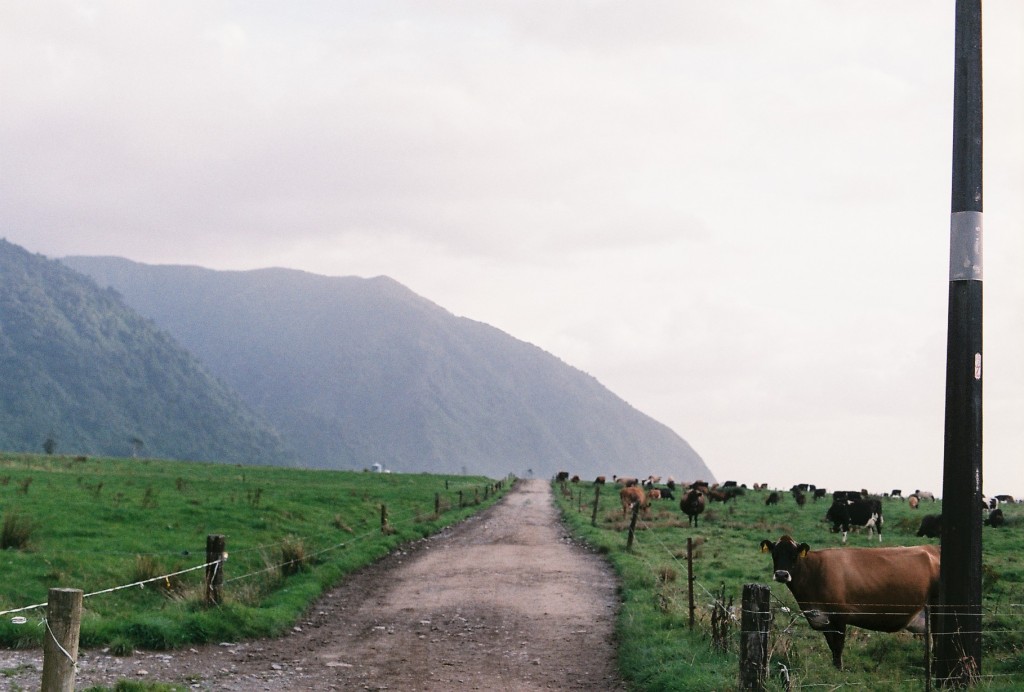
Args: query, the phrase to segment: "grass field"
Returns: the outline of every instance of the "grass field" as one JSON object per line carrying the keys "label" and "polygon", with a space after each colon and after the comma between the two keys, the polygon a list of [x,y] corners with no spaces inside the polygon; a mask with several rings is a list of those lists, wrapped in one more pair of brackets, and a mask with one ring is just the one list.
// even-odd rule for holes
{"label": "grass field", "polygon": [[[318,471],[166,461],[0,454],[0,613],[46,602],[50,587],[78,588],[85,592],[80,642],[83,648],[105,646],[126,654],[135,648],[166,649],[197,643],[276,635],[288,628],[315,598],[348,573],[383,556],[401,544],[427,536],[482,509],[499,497],[494,480],[481,477]],[[0,616],[0,646],[16,647],[41,645],[40,608]],[[225,535],[228,558],[224,565],[223,604],[214,608],[205,606],[205,564],[207,535]],[[382,529],[382,504],[387,508],[386,526]]]}
{"label": "grass field", "polygon": [[[620,641],[620,668],[628,680],[639,690],[729,690],[738,687],[738,621],[730,621],[725,651],[715,650],[712,633],[712,604],[724,594],[724,604],[738,614],[744,583],[770,584],[774,622],[770,639],[771,676],[768,689],[785,690],[781,675],[784,666],[793,689],[925,690],[923,637],[906,632],[889,634],[849,628],[842,672],[835,670],[823,635],[810,629],[785,585],[771,582],[771,557],[760,552],[760,541],[788,534],[816,549],[839,546],[841,535],[831,534],[823,521],[828,499],[799,508],[787,492],[778,506],[765,506],[768,491],[751,491],[726,504],[712,503],[700,518],[699,528],[690,528],[677,499],[654,501],[648,520],[640,522],[631,551],[626,550],[628,521],[623,518],[616,487],[607,485],[601,492],[596,528],[591,526],[594,486],[585,483],[554,489],[567,522],[577,535],[606,555],[621,577],[623,603],[617,630]],[[1008,521],[1003,528],[983,527],[983,604],[984,650],[979,690],[1024,690],[1024,522],[1024,505],[1002,506]],[[927,502],[914,511],[904,501],[883,499],[884,545],[915,545],[938,540],[915,536],[923,514],[941,512],[941,502]],[[688,536],[696,543],[694,558],[696,627],[689,630],[686,551]],[[848,546],[878,546],[864,533],[850,533]]]}

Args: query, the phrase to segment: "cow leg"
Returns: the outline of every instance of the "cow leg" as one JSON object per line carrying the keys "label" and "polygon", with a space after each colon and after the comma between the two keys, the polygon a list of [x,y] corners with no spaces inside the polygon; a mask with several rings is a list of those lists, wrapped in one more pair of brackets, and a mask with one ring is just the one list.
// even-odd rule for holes
{"label": "cow leg", "polygon": [[845,642],[846,630],[845,624],[838,629],[830,629],[822,631],[825,637],[832,654],[834,666],[839,670],[843,669],[842,660],[842,656]]}

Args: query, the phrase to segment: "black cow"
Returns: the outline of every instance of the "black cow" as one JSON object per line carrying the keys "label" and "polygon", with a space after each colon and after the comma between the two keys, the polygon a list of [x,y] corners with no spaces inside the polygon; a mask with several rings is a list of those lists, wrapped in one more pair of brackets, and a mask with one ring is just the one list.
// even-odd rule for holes
{"label": "black cow", "polygon": [[825,498],[827,495],[827,489],[823,488],[816,488],[814,491],[813,499],[815,502],[820,498]]}
{"label": "black cow", "polygon": [[768,506],[777,505],[780,500],[780,493],[773,491],[768,496],[765,501],[765,505]]}
{"label": "black cow", "polygon": [[867,527],[869,538],[872,530],[877,531],[880,543],[882,539],[882,527],[883,521],[881,501],[877,499],[861,499],[858,492],[856,499],[836,499],[826,514],[826,520],[832,523],[831,532],[835,533],[841,531],[843,535],[842,543],[846,543],[848,533],[851,526],[860,526]]}
{"label": "black cow", "polygon": [[691,525],[697,528],[699,514],[704,511],[706,502],[704,493],[697,488],[693,488],[681,499],[680,508],[688,517]]}
{"label": "black cow", "polygon": [[1002,510],[997,508],[991,511],[988,517],[984,520],[984,524],[996,528],[1005,525],[1005,518]]}
{"label": "black cow", "polygon": [[923,537],[940,538],[942,527],[942,514],[930,514],[923,517],[917,535],[919,537]]}

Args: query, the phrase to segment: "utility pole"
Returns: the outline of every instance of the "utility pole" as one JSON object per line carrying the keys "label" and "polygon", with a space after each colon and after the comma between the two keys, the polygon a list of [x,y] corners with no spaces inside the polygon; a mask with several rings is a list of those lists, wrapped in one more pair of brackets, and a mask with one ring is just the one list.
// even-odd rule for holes
{"label": "utility pole", "polygon": [[941,585],[935,624],[935,673],[941,685],[959,687],[976,682],[981,672],[982,458],[982,42],[981,0],[957,0],[955,10],[955,49],[950,258],[945,411]]}

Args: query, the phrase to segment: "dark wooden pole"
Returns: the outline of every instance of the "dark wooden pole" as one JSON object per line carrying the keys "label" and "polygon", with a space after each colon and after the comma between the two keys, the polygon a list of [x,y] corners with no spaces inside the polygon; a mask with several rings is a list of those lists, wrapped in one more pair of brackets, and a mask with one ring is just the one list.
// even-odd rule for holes
{"label": "dark wooden pole", "polygon": [[687,564],[688,586],[689,629],[693,630],[695,622],[694,578],[693,567],[693,541],[692,537],[687,537]]}
{"label": "dark wooden pole", "polygon": [[226,540],[224,535],[208,535],[206,549],[205,600],[207,605],[218,605],[222,603],[222,586],[224,578],[224,565]]}
{"label": "dark wooden pole", "polygon": [[944,448],[941,583],[935,623],[935,675],[940,684],[957,687],[973,683],[981,673],[982,455],[982,41],[981,0],[957,0],[955,12],[955,53],[949,295]]}
{"label": "dark wooden pole", "polygon": [[594,528],[597,526],[597,517],[599,505],[599,501],[601,488],[601,484],[594,484],[595,494],[592,515],[591,520],[591,524]]}
{"label": "dark wooden pole", "polygon": [[772,616],[770,610],[770,587],[762,584],[745,584],[743,588],[742,604],[740,648],[740,690],[764,690],[768,669],[768,637]]}
{"label": "dark wooden pole", "polygon": [[48,597],[44,639],[44,655],[41,688],[42,692],[75,692],[75,671],[78,651],[83,595],[83,591],[69,588],[50,588]]}
{"label": "dark wooden pole", "polygon": [[641,502],[635,502],[633,505],[631,519],[628,531],[627,546],[627,550],[631,550],[634,540],[635,528],[640,510]]}

